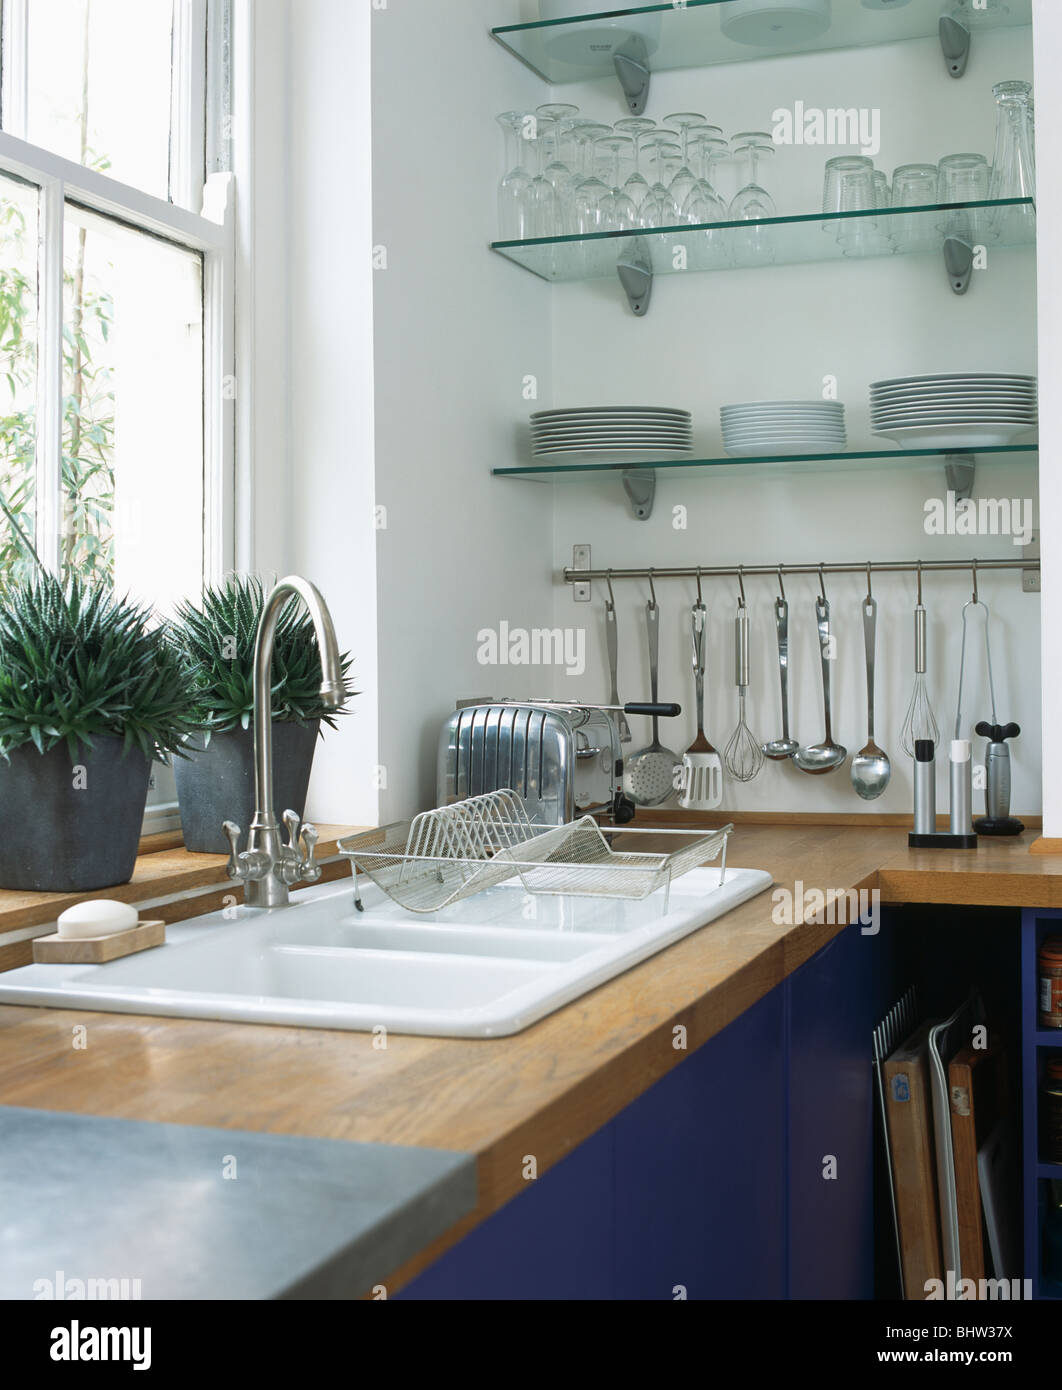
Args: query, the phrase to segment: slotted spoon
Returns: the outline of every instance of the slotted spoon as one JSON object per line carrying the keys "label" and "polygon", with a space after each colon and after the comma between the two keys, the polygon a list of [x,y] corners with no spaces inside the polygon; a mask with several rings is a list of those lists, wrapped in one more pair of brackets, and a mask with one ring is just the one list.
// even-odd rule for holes
{"label": "slotted spoon", "polygon": [[[648,746],[636,752],[625,760],[624,789],[628,797],[640,806],[658,806],[671,795],[676,786],[676,769],[682,764],[679,755],[664,747],[659,741],[659,721],[655,713],[652,718],[652,741]],[[654,706],[658,703],[659,625],[659,607],[654,598],[648,603],[646,612],[650,667],[651,701]]]}

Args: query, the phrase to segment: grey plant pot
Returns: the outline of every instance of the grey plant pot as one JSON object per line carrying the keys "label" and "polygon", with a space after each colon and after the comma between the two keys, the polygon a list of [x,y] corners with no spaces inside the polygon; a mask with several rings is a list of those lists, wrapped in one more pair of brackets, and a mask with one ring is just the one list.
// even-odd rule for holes
{"label": "grey plant pot", "polygon": [[94,747],[81,746],[73,759],[64,743],[42,755],[30,744],[11,751],[9,763],[0,758],[0,888],[27,891],[68,892],[93,891],[129,882],[135,867],[152,765],[138,749],[123,750],[122,739],[103,735],[94,740]]}
{"label": "grey plant pot", "polygon": [[[225,820],[235,821],[246,835],[253,818],[255,794],[253,733],[250,729],[212,735],[207,747],[199,734],[186,745],[187,759],[173,759],[185,848],[194,853],[229,853],[229,846],[222,829]],[[290,722],[272,723],[275,813],[279,820],[285,810],[293,810],[303,816],[320,723],[316,721],[304,728]]]}

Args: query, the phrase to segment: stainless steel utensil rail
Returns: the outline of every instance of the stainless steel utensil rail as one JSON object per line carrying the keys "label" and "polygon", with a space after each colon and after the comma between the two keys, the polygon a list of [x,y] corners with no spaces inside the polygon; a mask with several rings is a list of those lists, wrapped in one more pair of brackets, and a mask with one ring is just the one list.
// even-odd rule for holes
{"label": "stainless steel utensil rail", "polygon": [[822,574],[867,574],[868,568],[873,574],[896,573],[921,573],[1019,571],[1040,572],[1040,561],[1035,559],[995,560],[951,560],[932,561],[892,561],[780,565],[684,566],[680,567],[564,569],[564,583],[570,584],[624,580],[698,579],[768,577],[776,580],[780,570],[785,577],[802,575],[815,576]]}

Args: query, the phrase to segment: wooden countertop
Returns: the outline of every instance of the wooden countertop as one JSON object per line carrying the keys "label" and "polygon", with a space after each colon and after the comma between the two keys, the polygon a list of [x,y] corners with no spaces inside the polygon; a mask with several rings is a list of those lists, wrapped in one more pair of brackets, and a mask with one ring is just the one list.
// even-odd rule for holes
{"label": "wooden countertop", "polygon": [[[691,1052],[744,1012],[831,940],[842,927],[809,921],[789,926],[774,923],[772,894],[766,893],[514,1037],[489,1041],[390,1036],[385,1050],[364,1034],[0,1006],[0,1104],[159,1121],[467,1151],[478,1158],[479,1207],[448,1236],[387,1282],[394,1289],[524,1187],[524,1156],[535,1154],[540,1175],[608,1121],[680,1061],[672,1030],[682,1024]],[[972,903],[1005,906],[1062,906],[1062,855],[1029,855],[1030,832],[1016,841],[985,842],[976,853],[908,850],[902,828],[805,825],[740,825],[730,847],[732,865],[769,869],[778,885],[828,888],[832,894],[878,888],[883,902]],[[71,1047],[71,1029],[87,1025],[87,1047]]]}

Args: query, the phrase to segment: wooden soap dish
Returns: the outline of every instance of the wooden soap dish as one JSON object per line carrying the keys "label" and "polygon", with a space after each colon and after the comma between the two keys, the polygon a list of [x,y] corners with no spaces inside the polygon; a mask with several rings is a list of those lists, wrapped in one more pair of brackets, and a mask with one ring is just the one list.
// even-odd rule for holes
{"label": "wooden soap dish", "polygon": [[138,926],[119,933],[101,937],[74,939],[61,937],[57,934],[36,938],[33,942],[34,963],[100,964],[164,944],[165,940],[165,921],[142,921]]}

